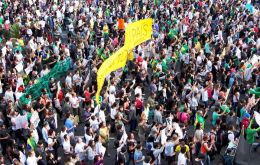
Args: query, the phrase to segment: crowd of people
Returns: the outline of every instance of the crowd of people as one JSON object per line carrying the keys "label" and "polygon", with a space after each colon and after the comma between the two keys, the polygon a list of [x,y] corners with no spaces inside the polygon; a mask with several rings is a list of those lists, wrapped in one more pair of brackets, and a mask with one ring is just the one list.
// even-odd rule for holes
{"label": "crowd of people", "polygon": [[[259,95],[249,93],[249,89],[254,89],[260,86],[260,64],[259,60],[260,48],[260,19],[259,2],[254,0],[131,0],[123,1],[103,0],[1,0],[0,5],[0,138],[1,147],[0,164],[31,165],[75,164],[98,165],[114,163],[118,165],[153,165],[171,164],[183,165],[200,163],[207,165],[218,163],[229,165],[232,161],[231,156],[219,160],[221,152],[229,153],[236,149],[241,138],[245,138],[249,147],[249,153],[257,151],[259,145],[253,146],[260,130],[259,120],[256,116],[259,109]],[[124,31],[128,24],[146,18],[153,18],[153,26],[152,39],[141,44],[133,50],[134,59],[128,61],[126,66],[108,75],[100,97],[101,103],[97,105],[95,97],[97,86],[97,72],[102,63],[124,44]],[[36,84],[38,79],[48,74],[56,64],[69,59],[70,68],[64,77],[52,77],[49,81],[49,89],[41,90],[40,98],[33,98],[26,91]],[[20,98],[24,96],[30,101],[21,106]]]}

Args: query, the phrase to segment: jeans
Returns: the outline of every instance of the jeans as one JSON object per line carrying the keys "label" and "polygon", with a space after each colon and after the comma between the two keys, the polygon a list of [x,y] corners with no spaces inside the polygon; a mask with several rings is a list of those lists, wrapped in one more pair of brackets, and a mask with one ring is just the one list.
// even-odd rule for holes
{"label": "jeans", "polygon": [[199,142],[195,143],[195,154],[197,157],[200,151],[201,145],[201,144],[202,143]]}
{"label": "jeans", "polygon": [[211,165],[210,158],[208,154],[206,154],[205,157],[204,161],[203,159],[203,164],[206,165]]}
{"label": "jeans", "polygon": [[131,132],[135,130],[137,126],[137,120],[136,119],[132,119],[131,121],[130,119],[130,128],[129,132]]}
{"label": "jeans", "polygon": [[203,103],[206,109],[207,107],[208,109],[208,101],[203,101]]}
{"label": "jeans", "polygon": [[132,164],[134,165],[134,152],[129,152],[128,155],[128,159],[126,165],[129,165],[132,160],[133,163]]}

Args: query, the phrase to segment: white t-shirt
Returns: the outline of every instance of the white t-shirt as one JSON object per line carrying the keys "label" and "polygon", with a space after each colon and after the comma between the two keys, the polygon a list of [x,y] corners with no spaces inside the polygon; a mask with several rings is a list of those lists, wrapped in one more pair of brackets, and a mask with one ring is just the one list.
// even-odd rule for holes
{"label": "white t-shirt", "polygon": [[23,152],[19,151],[19,158],[21,162],[21,163],[25,164],[26,160],[26,156]]}
{"label": "white t-shirt", "polygon": [[113,105],[114,104],[116,99],[114,94],[110,94],[109,97],[109,101],[110,105]]}
{"label": "white t-shirt", "polygon": [[147,61],[143,61],[142,64],[142,68],[143,70],[147,71]]}
{"label": "white t-shirt", "polygon": [[86,145],[88,145],[90,140],[93,140],[93,137],[89,135],[85,134],[85,137]]}
{"label": "white t-shirt", "polygon": [[115,115],[117,114],[117,110],[115,108],[111,108],[110,115],[111,119],[115,120]]}
{"label": "white t-shirt", "polygon": [[174,152],[174,143],[170,141],[168,142],[166,142],[165,147],[165,155],[168,156],[173,156]]}
{"label": "white t-shirt", "polygon": [[71,76],[67,76],[65,80],[66,85],[70,88],[72,88],[72,77]]}
{"label": "white t-shirt", "polygon": [[72,108],[78,108],[79,106],[78,98],[76,97],[72,97],[71,96],[70,101]]}
{"label": "white t-shirt", "polygon": [[139,93],[140,96],[142,96],[142,89],[140,87],[136,87],[135,91],[135,95]]}
{"label": "white t-shirt", "polygon": [[228,138],[229,142],[233,142],[235,139],[234,133],[233,133],[230,131],[228,131]]}
{"label": "white t-shirt", "polygon": [[103,110],[99,111],[99,121],[103,121],[101,122],[106,123],[106,116]]}
{"label": "white t-shirt", "polygon": [[178,158],[178,160],[177,165],[186,165],[187,163],[187,159],[183,153],[179,153]]}
{"label": "white t-shirt", "polygon": [[203,90],[202,93],[202,101],[208,101],[208,94],[207,90]]}
{"label": "white t-shirt", "polygon": [[202,61],[202,57],[201,56],[197,56],[196,65],[199,66],[200,65]]}
{"label": "white t-shirt", "polygon": [[[49,145],[53,143],[54,142],[52,138],[48,138],[48,145]],[[51,147],[48,146],[48,150],[53,151],[54,149],[55,148]]]}
{"label": "white t-shirt", "polygon": [[90,122],[90,127],[95,130],[93,131],[96,131],[99,127],[99,121],[98,123],[97,119],[93,120],[89,120]]}
{"label": "white t-shirt", "polygon": [[76,85],[81,85],[82,79],[78,74],[76,74],[73,76],[73,80]]}
{"label": "white t-shirt", "polygon": [[64,136],[68,134],[67,133],[66,131],[62,132],[61,130],[60,137],[62,144],[64,141]]}
{"label": "white t-shirt", "polygon": [[80,160],[84,160],[85,151],[84,153],[84,151],[85,143],[81,142],[82,143],[77,143],[75,147],[75,153],[78,154],[78,155],[80,159]]}
{"label": "white t-shirt", "polygon": [[182,139],[183,137],[183,132],[178,123],[174,122],[173,124],[173,128],[175,128],[175,131],[178,135],[179,139]]}
{"label": "white t-shirt", "polygon": [[110,85],[109,93],[115,93],[116,91],[116,89],[114,85]]}
{"label": "white t-shirt", "polygon": [[88,147],[87,152],[87,159],[90,160],[94,160],[95,154],[94,150],[90,147]]}
{"label": "white t-shirt", "polygon": [[4,97],[6,101],[11,100],[13,103],[14,101],[14,95],[13,91],[7,91],[6,90],[5,95]]}
{"label": "white t-shirt", "polygon": [[216,102],[218,100],[219,92],[218,90],[214,89],[214,92],[212,97]]}
{"label": "white t-shirt", "polygon": [[27,164],[28,165],[36,165],[37,163],[37,159],[34,155],[33,157],[28,157],[26,162]]}
{"label": "white t-shirt", "polygon": [[70,141],[68,140],[64,140],[63,145],[63,149],[65,153],[69,153],[70,151],[70,146],[71,148]]}
{"label": "white t-shirt", "polygon": [[206,66],[206,70],[209,72],[213,71],[212,70],[212,62],[209,60],[208,59]]}

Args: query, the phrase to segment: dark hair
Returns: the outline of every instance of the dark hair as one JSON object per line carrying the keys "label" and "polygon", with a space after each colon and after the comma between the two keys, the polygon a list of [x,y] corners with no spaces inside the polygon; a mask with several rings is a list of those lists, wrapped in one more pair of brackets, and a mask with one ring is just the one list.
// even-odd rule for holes
{"label": "dark hair", "polygon": [[53,134],[54,130],[50,129],[48,132],[48,135],[51,136]]}
{"label": "dark hair", "polygon": [[183,155],[186,151],[186,147],[181,147],[181,153],[183,153]]}
{"label": "dark hair", "polygon": [[137,144],[136,149],[140,150],[142,146],[140,145],[142,144]]}

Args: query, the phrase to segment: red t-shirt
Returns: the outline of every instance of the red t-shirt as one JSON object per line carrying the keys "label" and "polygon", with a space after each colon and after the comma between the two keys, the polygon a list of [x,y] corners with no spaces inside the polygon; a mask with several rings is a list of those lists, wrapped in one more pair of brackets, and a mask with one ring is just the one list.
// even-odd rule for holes
{"label": "red t-shirt", "polygon": [[91,96],[89,92],[90,91],[85,91],[84,94],[85,98],[85,102],[90,102],[91,100]]}
{"label": "red t-shirt", "polygon": [[143,104],[142,100],[137,98],[135,102],[136,109],[142,109],[143,105]]}
{"label": "red t-shirt", "polygon": [[60,90],[58,94],[58,98],[61,103],[64,97],[64,95],[62,91]]}
{"label": "red t-shirt", "polygon": [[138,56],[137,61],[139,66],[143,65],[142,64],[143,59],[142,58],[141,56]]}

